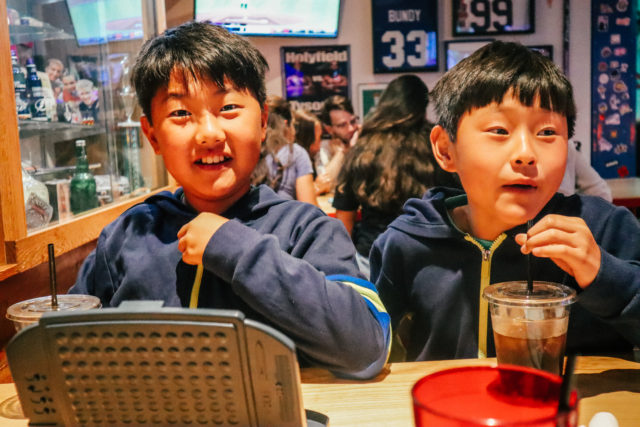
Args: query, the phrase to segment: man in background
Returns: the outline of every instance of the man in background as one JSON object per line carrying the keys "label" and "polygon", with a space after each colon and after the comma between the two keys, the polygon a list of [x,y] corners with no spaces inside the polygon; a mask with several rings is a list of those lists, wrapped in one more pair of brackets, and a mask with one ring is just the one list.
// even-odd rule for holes
{"label": "man in background", "polygon": [[315,182],[316,194],[322,194],[332,191],[335,186],[336,180],[344,161],[345,154],[357,139],[360,128],[359,119],[354,113],[353,107],[349,99],[340,95],[334,95],[326,99],[320,113],[320,117],[326,132],[330,135],[330,139],[321,141],[320,151],[316,154],[314,161],[317,175]]}

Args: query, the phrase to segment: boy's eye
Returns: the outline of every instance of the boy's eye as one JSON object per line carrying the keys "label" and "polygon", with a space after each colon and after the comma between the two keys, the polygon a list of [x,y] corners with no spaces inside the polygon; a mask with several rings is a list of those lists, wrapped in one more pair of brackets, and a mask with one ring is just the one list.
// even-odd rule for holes
{"label": "boy's eye", "polygon": [[224,105],[221,109],[221,111],[225,112],[226,111],[230,111],[234,110],[238,108],[238,105],[234,104],[226,104],[228,105]]}
{"label": "boy's eye", "polygon": [[488,132],[493,133],[499,135],[508,135],[508,131],[506,129],[502,128],[492,128],[488,130],[490,131]]}
{"label": "boy's eye", "polygon": [[556,135],[556,131],[553,129],[544,129],[538,133],[540,134],[538,135],[545,136],[554,136]]}
{"label": "boy's eye", "polygon": [[190,115],[190,113],[186,110],[175,110],[170,113],[170,116],[175,117],[186,117]]}

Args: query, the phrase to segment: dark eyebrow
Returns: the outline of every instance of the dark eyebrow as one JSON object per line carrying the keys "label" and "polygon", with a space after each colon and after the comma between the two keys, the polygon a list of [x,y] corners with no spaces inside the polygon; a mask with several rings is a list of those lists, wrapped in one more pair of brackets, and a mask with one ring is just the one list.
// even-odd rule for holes
{"label": "dark eyebrow", "polygon": [[[175,89],[170,92],[167,91],[162,97],[160,101],[165,102],[170,99],[180,99],[188,96],[189,92],[181,89]],[[215,95],[219,95],[229,93],[230,89],[226,87],[221,87],[223,88],[218,87],[214,94]]]}

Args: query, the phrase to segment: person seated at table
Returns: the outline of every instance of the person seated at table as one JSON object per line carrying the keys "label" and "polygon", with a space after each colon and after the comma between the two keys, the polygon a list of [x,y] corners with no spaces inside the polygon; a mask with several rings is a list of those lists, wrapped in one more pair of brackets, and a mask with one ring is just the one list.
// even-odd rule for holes
{"label": "person seated at table", "polygon": [[[432,126],[427,120],[428,88],[417,75],[405,74],[391,81],[383,92],[375,109],[365,118],[357,142],[348,152],[338,178],[332,205],[336,210],[336,217],[342,221],[354,241],[357,251],[356,255],[361,272],[369,277],[369,253],[373,242],[402,211],[402,206],[407,199],[422,196],[428,188],[437,185],[456,185],[454,176],[440,169],[432,155],[429,134]],[[361,208],[361,220],[356,222],[357,210]]]}
{"label": "person seated at table", "polygon": [[[314,159],[316,155],[319,151],[322,140],[322,122],[312,113],[302,109],[295,109],[294,114],[295,138],[297,143],[307,151],[311,159]],[[317,175],[314,165],[314,180]]]}
{"label": "person seated at table", "polygon": [[[556,192],[564,176],[568,140],[573,136],[576,114],[571,84],[550,60],[520,44],[497,41],[483,47],[456,65],[438,81],[431,93],[438,120],[430,135],[434,156],[443,169],[458,174],[464,191],[434,187],[421,199],[408,200],[403,212],[374,243],[370,256],[372,281],[376,284],[395,328],[407,314],[412,313],[413,323],[409,331],[407,360],[419,360],[482,357],[495,355],[493,336],[486,305],[481,302],[481,291],[491,283],[527,280],[527,254],[531,255],[532,280],[562,283],[577,290],[579,300],[572,306],[566,344],[567,351],[585,354],[627,352],[640,343],[640,223],[627,209],[615,206],[598,197],[577,194],[567,197]],[[533,220],[533,226],[527,231],[526,222]]]}
{"label": "person seated at table", "polygon": [[143,114],[140,125],[155,152],[163,157],[167,170],[181,186],[174,193],[163,191],[130,208],[101,232],[95,250],[87,257],[70,292],[99,296],[104,307],[116,307],[124,300],[163,300],[166,306],[241,310],[247,317],[279,329],[295,342],[301,364],[326,368],[339,375],[365,379],[378,373],[387,359],[389,343],[389,319],[372,284],[362,278],[357,269],[354,246],[341,224],[310,204],[280,198],[267,186],[250,186],[251,174],[259,159],[261,143],[265,136],[268,116],[265,89],[266,60],[248,41],[208,22],[190,22],[168,30],[144,44],[132,70],[132,79]]}
{"label": "person seated at table", "polygon": [[289,102],[278,96],[271,96],[266,100],[269,113],[265,140],[263,144],[259,163],[254,170],[252,181],[253,185],[265,183],[280,196],[286,199],[303,201],[317,206],[313,177],[313,168],[307,151],[295,142],[295,128],[293,122],[293,116]]}
{"label": "person seated at table", "polygon": [[339,173],[343,165],[346,153],[356,142],[360,128],[358,117],[354,113],[353,106],[348,98],[340,95],[333,95],[324,101],[319,117],[331,137],[329,140],[323,140],[319,150],[314,160],[317,176],[315,180],[316,191],[318,195],[333,191]]}
{"label": "person seated at table", "polygon": [[590,164],[585,157],[580,154],[575,142],[568,142],[567,159],[564,177],[558,190],[561,193],[567,195],[578,193],[598,196],[610,202],[612,201],[612,195],[611,190],[606,182]]}

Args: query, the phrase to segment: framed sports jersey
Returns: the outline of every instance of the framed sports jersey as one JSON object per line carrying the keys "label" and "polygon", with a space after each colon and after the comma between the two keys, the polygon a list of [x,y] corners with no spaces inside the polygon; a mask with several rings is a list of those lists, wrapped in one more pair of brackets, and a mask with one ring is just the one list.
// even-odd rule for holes
{"label": "framed sports jersey", "polygon": [[438,66],[437,0],[372,0],[373,54],[374,73],[425,71],[438,71]]}
{"label": "framed sports jersey", "polygon": [[518,33],[534,33],[534,23],[535,11],[534,6],[535,0],[456,0],[452,1],[453,36],[488,35]]}

